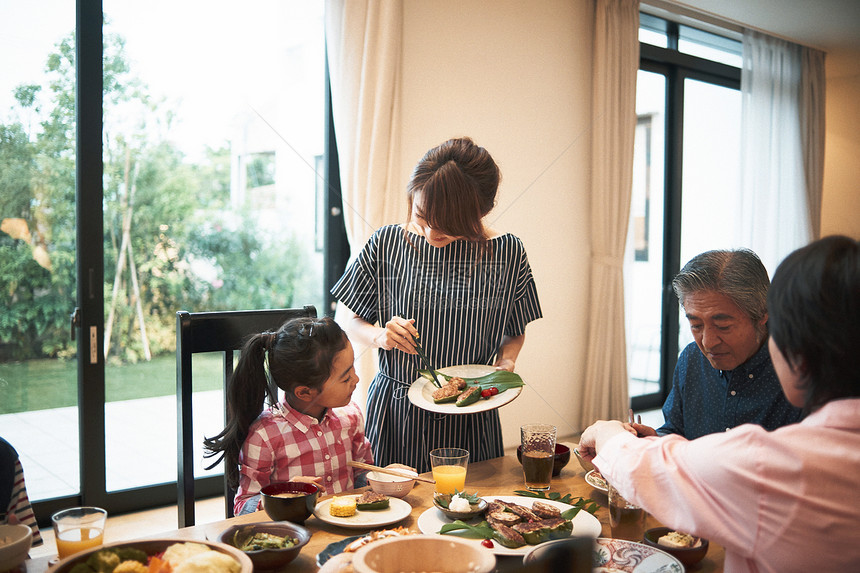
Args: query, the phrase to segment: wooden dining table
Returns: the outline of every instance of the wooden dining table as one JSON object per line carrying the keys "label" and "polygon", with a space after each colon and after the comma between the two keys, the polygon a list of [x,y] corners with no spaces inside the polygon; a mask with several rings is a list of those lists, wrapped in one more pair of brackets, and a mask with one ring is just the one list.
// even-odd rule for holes
{"label": "wooden dining table", "polygon": [[[468,464],[466,491],[480,495],[515,495],[515,490],[525,490],[522,470],[514,452],[501,457]],[[294,561],[284,567],[283,571],[293,573],[315,572],[319,570],[316,556],[331,544],[367,531],[346,528],[326,523],[311,515],[304,525],[312,534],[308,543]],[[553,477],[550,491],[594,500],[599,506],[594,514],[601,524],[601,537],[611,537],[606,493],[588,484],[585,479],[585,472],[574,458],[561,472],[559,476]],[[263,510],[250,514],[165,532],[149,537],[154,538],[173,538],[187,540],[216,540],[218,534],[232,525],[268,521],[268,517]],[[420,515],[433,506],[434,485],[418,481],[410,493],[402,499],[412,506],[411,514],[401,522],[387,526],[391,528],[401,526],[419,532],[417,523]],[[725,551],[722,547],[711,542],[706,557],[691,570],[697,573],[723,572]],[[26,561],[26,573],[43,573],[49,569],[49,556]],[[646,522],[648,528],[662,525],[649,515]],[[518,556],[500,556],[497,561],[501,564],[504,560],[523,559]],[[359,493],[369,488],[360,488],[351,493]],[[433,477],[428,473],[423,477]]]}

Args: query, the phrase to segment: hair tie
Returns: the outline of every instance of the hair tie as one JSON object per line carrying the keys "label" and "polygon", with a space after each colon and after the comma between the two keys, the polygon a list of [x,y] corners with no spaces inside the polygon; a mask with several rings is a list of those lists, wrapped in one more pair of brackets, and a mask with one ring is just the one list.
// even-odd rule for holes
{"label": "hair tie", "polygon": [[262,341],[264,346],[267,351],[271,350],[276,336],[276,332],[266,331],[261,334]]}

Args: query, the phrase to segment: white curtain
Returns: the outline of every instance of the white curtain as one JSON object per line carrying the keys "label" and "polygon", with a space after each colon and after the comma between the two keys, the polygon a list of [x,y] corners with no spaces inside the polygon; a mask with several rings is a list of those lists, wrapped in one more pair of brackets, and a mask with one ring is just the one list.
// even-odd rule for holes
{"label": "white curtain", "polygon": [[[331,85],[333,117],[339,157],[345,226],[353,257],[375,230],[382,226],[402,219],[406,210],[404,193],[397,182],[398,167],[397,158],[399,127],[403,0],[326,0],[326,45]],[[362,384],[354,393],[354,400],[364,408],[367,386],[377,371],[377,358],[375,350],[356,346],[356,369]]]}
{"label": "white curtain", "polygon": [[753,249],[760,257],[771,275],[785,255],[816,237],[820,229],[820,211],[823,164],[824,94],[823,54],[795,44],[754,31],[745,31],[743,39],[742,98],[741,185],[739,221],[741,225],[741,243]]}
{"label": "white curtain", "polygon": [[639,25],[638,0],[595,0],[593,66],[591,219],[592,225],[592,251],[589,314],[589,332],[581,416],[582,425],[586,425],[598,419],[625,419],[629,400],[624,319],[623,262],[628,223],[632,178],[634,140],[636,121],[636,81],[639,64],[638,29]]}
{"label": "white curtain", "polygon": [[352,252],[357,252],[377,227],[402,219],[406,209],[404,196],[396,181],[399,125],[403,0],[326,0],[326,45],[331,83],[333,116],[338,149],[346,229]]}
{"label": "white curtain", "polygon": [[802,48],[800,110],[801,142],[806,188],[807,210],[809,220],[811,241],[821,237],[821,209],[823,186],[823,179],[825,128],[825,53],[811,48]]}

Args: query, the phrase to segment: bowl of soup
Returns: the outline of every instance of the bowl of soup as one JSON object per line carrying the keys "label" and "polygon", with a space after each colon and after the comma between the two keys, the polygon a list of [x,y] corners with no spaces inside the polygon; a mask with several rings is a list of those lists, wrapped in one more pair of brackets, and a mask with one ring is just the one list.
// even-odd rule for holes
{"label": "bowl of soup", "polygon": [[273,521],[289,521],[294,523],[303,524],[307,518],[311,516],[315,507],[320,491],[319,486],[310,483],[287,481],[289,482],[273,482],[262,488],[261,495],[264,510]]}

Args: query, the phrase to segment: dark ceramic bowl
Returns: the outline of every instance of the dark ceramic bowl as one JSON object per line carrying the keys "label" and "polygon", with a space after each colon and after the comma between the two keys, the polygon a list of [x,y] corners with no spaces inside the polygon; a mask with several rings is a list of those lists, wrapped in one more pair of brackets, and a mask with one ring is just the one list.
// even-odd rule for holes
{"label": "dark ceramic bowl", "polygon": [[689,548],[673,548],[658,544],[657,540],[673,529],[666,527],[655,527],[647,530],[644,535],[644,543],[666,552],[678,559],[686,567],[690,567],[701,561],[705,556],[708,550],[709,544],[708,540],[703,538],[699,538],[701,542],[700,546]]}
{"label": "dark ceramic bowl", "polygon": [[438,498],[434,497],[434,506],[440,510],[448,519],[466,521],[483,516],[488,506],[488,502],[480,498],[478,503],[470,506],[470,511],[466,512],[460,512],[451,510],[439,503]]}
{"label": "dark ceramic bowl", "polygon": [[312,515],[321,489],[313,484],[301,482],[274,482],[262,488],[261,493],[264,510],[273,521],[288,521],[299,524],[304,524],[305,520]]}
{"label": "dark ceramic bowl", "polygon": [[218,538],[219,542],[238,548],[249,538],[257,533],[267,533],[281,537],[298,538],[298,543],[291,548],[273,549],[265,549],[243,552],[251,559],[255,571],[262,570],[280,569],[295,559],[311,537],[310,532],[304,527],[289,522],[279,521],[234,525],[220,533]]}
{"label": "dark ceramic bowl", "polygon": [[[571,452],[569,447],[565,445],[557,443],[555,447],[555,452],[553,462],[553,469],[552,476],[557,477],[565,466],[570,462]],[[517,447],[517,458],[520,463],[522,463],[522,447],[521,445]]]}

